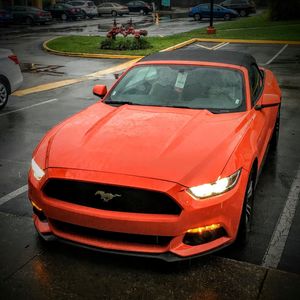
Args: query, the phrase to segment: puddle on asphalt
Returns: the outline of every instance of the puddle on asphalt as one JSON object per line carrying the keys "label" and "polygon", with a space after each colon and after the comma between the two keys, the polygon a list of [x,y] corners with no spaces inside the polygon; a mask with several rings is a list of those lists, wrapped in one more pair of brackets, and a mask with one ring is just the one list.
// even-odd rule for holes
{"label": "puddle on asphalt", "polygon": [[56,65],[47,65],[31,63],[21,63],[20,65],[22,72],[35,73],[42,73],[48,75],[57,76],[61,76],[65,74],[64,72],[58,70],[64,66]]}

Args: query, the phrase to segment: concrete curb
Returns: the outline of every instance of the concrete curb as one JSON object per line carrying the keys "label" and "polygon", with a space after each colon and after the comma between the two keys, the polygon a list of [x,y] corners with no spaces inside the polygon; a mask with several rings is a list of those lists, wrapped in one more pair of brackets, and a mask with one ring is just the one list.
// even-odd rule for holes
{"label": "concrete curb", "polygon": [[280,40],[253,40],[235,39],[213,39],[199,38],[195,38],[196,42],[222,42],[237,43],[261,44],[283,44],[296,45],[300,45],[300,41],[296,41]]}
{"label": "concrete curb", "polygon": [[160,52],[173,51],[177,49],[179,49],[189,45],[193,43],[197,42],[197,38],[194,38],[183,42],[167,48],[160,51]]}
{"label": "concrete curb", "polygon": [[49,40],[45,41],[42,45],[43,50],[56,55],[66,56],[73,57],[92,58],[99,59],[134,59],[143,58],[143,56],[125,55],[104,54],[95,54],[87,53],[65,52],[56,50],[49,48],[47,44],[51,41],[60,37],[56,37]]}
{"label": "concrete curb", "polygon": [[[283,44],[296,45],[300,45],[300,41],[295,41],[273,40],[253,40],[231,39],[224,39],[202,38],[193,38],[183,42],[167,48],[160,51],[160,52],[171,51],[182,48],[191,44],[198,42],[226,42],[230,43],[257,44]],[[135,59],[142,58],[145,56],[125,55],[103,54],[80,53],[66,52],[59,51],[49,48],[47,44],[51,41],[60,37],[56,37],[51,39],[44,42],[42,46],[43,49],[48,52],[57,55],[73,57],[91,58],[100,59]]]}

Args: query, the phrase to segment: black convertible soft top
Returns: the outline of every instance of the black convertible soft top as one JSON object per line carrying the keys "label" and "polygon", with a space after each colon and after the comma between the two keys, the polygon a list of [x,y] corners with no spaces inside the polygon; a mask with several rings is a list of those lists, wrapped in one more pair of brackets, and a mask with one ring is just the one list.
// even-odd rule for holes
{"label": "black convertible soft top", "polygon": [[194,50],[180,50],[160,52],[147,56],[140,60],[139,62],[162,61],[167,61],[176,60],[180,61],[215,62],[240,66],[246,67],[249,71],[251,65],[256,63],[255,58],[249,54],[234,51],[216,50],[218,51],[199,49]]}

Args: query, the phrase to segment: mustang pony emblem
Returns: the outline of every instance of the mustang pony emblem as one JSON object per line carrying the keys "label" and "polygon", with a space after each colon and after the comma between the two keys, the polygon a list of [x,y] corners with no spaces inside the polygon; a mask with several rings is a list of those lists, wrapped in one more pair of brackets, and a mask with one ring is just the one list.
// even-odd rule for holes
{"label": "mustang pony emblem", "polygon": [[109,202],[111,200],[116,197],[120,197],[122,196],[118,194],[106,193],[103,191],[98,191],[94,194],[95,196],[100,195],[101,199],[105,202]]}

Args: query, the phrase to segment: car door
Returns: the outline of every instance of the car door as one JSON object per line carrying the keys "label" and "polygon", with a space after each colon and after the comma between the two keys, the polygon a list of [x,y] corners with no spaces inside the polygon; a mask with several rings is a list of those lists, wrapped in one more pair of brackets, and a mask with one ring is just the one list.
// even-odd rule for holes
{"label": "car door", "polygon": [[224,14],[224,10],[221,6],[217,5],[214,5],[213,12],[214,18],[223,18],[225,13]]}
{"label": "car door", "polygon": [[210,5],[206,4],[202,4],[204,5],[200,5],[200,9],[202,17],[210,17]]}
{"label": "car door", "polygon": [[59,5],[54,5],[50,7],[50,11],[53,17],[58,18],[60,17],[59,11],[57,7]]}
{"label": "car door", "polygon": [[255,133],[257,137],[257,141],[256,142],[259,160],[260,163],[263,160],[268,144],[270,136],[270,129],[272,117],[272,112],[274,108],[265,108],[260,110],[256,110],[255,107],[262,99],[263,92],[264,86],[264,82],[263,73],[261,72],[256,64],[252,64],[250,68],[249,76],[250,84],[251,95],[251,99],[253,118],[253,122]]}
{"label": "car door", "polygon": [[126,4],[128,7],[130,12],[133,12],[133,2],[129,2]]}
{"label": "car door", "polygon": [[111,3],[107,3],[105,7],[105,13],[107,14],[111,14],[111,13],[113,9],[113,5]]}
{"label": "car door", "polygon": [[133,3],[133,12],[138,12],[140,8],[139,6],[139,2],[135,1]]}

